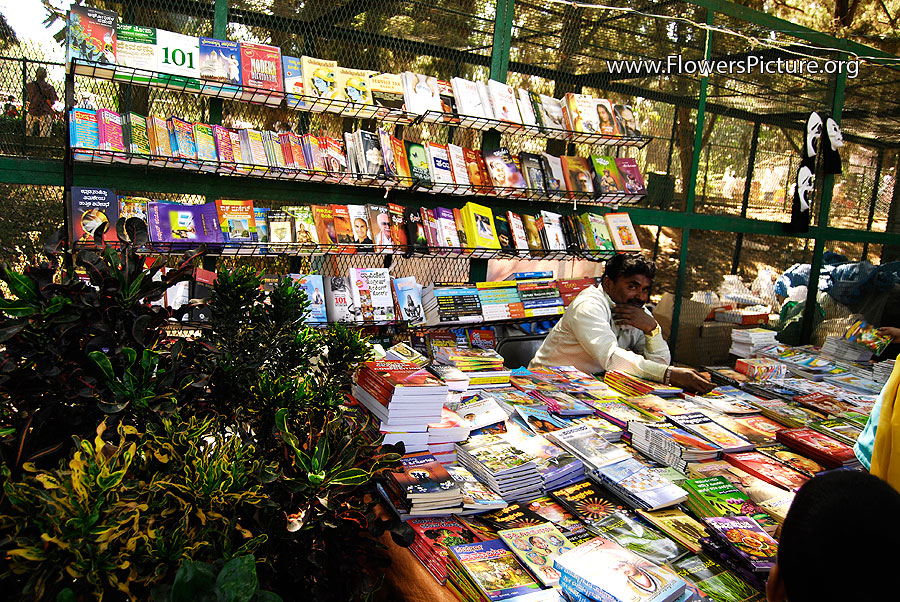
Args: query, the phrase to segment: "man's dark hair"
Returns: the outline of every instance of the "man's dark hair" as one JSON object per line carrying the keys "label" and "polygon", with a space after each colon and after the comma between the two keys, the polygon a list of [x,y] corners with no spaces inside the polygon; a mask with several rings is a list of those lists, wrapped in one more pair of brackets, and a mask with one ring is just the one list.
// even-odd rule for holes
{"label": "man's dark hair", "polygon": [[613,281],[621,277],[626,277],[634,275],[643,275],[652,281],[655,276],[656,270],[656,266],[654,262],[647,259],[639,254],[619,253],[606,262],[603,276],[609,278]]}
{"label": "man's dark hair", "polygon": [[868,473],[842,470],[819,475],[802,486],[797,493],[784,522],[779,543],[778,566],[788,602],[873,601],[895,599],[896,556],[888,551],[900,537],[900,494],[886,482]]}

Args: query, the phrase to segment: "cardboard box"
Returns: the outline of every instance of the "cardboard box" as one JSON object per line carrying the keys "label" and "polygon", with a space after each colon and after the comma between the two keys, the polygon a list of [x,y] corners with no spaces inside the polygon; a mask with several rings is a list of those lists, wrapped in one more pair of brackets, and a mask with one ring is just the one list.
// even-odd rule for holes
{"label": "cardboard box", "polygon": [[[679,325],[679,339],[682,333],[687,331],[689,327],[699,328],[714,309],[715,307],[707,304],[690,300],[682,297]],[[653,312],[653,316],[659,324],[664,336],[668,340],[671,329],[674,304],[674,296],[670,293],[665,293]]]}

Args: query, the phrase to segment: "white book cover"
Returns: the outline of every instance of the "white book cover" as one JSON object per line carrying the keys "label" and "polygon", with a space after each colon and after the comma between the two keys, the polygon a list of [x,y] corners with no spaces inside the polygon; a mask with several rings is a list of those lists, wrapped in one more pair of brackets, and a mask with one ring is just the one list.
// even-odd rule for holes
{"label": "white book cover", "polygon": [[368,208],[364,205],[347,204],[347,206],[354,243],[360,245],[372,245],[373,243],[369,221]]}
{"label": "white book cover", "polygon": [[354,305],[348,278],[342,277],[326,277],[323,282],[325,294],[326,311],[329,322],[352,322],[356,320],[357,311]]}
{"label": "white book cover", "polygon": [[[118,65],[148,72],[156,71],[158,65],[156,40],[157,36],[155,28],[120,24],[117,29],[116,50],[116,61]],[[137,83],[147,83],[150,79],[149,73],[123,75],[123,79],[127,78]]]}
{"label": "white book cover", "polygon": [[528,91],[520,88],[516,88],[518,105],[521,120],[523,124],[532,126],[537,125],[537,121],[531,102]]}
{"label": "white book cover", "polygon": [[485,116],[490,119],[496,119],[492,101],[486,83],[479,80],[476,84],[483,108],[484,108]]}
{"label": "white book cover", "polygon": [[507,212],[507,216],[514,245],[517,250],[529,251],[526,233],[524,229],[524,225],[521,216],[511,211]]}
{"label": "white book cover", "polygon": [[391,320],[395,319],[393,297],[391,291],[391,281],[389,270],[385,268],[350,268],[349,273],[351,290],[354,305],[359,308],[359,314],[355,319],[362,322]]}
{"label": "white book cover", "polygon": [[515,94],[512,87],[504,83],[493,80],[488,80],[487,84],[489,96],[493,107],[494,115],[495,119],[515,123],[522,123]]}
{"label": "white book cover", "polygon": [[437,235],[441,246],[453,248],[460,248],[460,242],[457,228],[452,209],[439,207],[434,210],[437,229]]}
{"label": "white book cover", "polygon": [[427,142],[425,145],[429,159],[429,169],[432,181],[436,184],[454,184],[453,174],[450,163],[450,158],[447,150],[443,145]]}
{"label": "white book cover", "polygon": [[[462,147],[452,144],[448,144],[447,149],[454,181],[458,185],[467,187],[471,185],[468,173],[468,169],[466,165],[464,153]],[[469,192],[470,191],[462,190],[461,193]]]}
{"label": "white book cover", "polygon": [[199,38],[169,31],[157,29],[156,35],[157,41],[157,72],[199,79],[200,75],[199,64]]}
{"label": "white book cover", "polygon": [[422,115],[429,111],[442,112],[438,83],[436,77],[404,71],[400,76],[403,84],[404,98],[407,112]]}
{"label": "white book cover", "polygon": [[553,192],[557,192],[566,190],[565,177],[560,157],[559,157],[544,152],[540,154],[546,159],[546,163],[549,168],[550,173],[545,175],[545,181],[548,191]]}
{"label": "white book cover", "polygon": [[545,127],[556,129],[565,129],[562,105],[561,101],[552,97],[540,93],[539,97],[541,102],[540,106],[542,121]]}
{"label": "white book cover", "polygon": [[542,210],[540,213],[544,221],[545,230],[547,241],[549,246],[549,250],[566,250],[566,243],[560,220],[562,215],[552,212]]}
{"label": "white book cover", "polygon": [[604,217],[616,251],[641,251],[641,246],[629,215],[626,212],[605,214]]}
{"label": "white book cover", "polygon": [[468,116],[479,118],[490,118],[493,116],[488,114],[489,107],[485,107],[477,84],[475,82],[461,78],[451,78],[451,84],[456,102],[458,114],[463,117]]}
{"label": "white book cover", "polygon": [[348,167],[348,171],[353,174],[360,174],[362,173],[358,165],[358,161],[355,141],[354,141],[352,132],[344,132],[343,136],[344,138],[346,153]]}

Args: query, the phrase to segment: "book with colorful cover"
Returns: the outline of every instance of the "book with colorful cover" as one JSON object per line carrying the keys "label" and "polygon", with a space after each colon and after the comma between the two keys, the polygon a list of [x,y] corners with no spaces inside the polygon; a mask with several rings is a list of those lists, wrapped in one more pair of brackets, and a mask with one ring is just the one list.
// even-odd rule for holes
{"label": "book with colorful cover", "polygon": [[615,164],[618,170],[622,184],[624,193],[631,199],[639,198],[646,195],[647,191],[641,171],[635,159],[631,158],[615,158]]}
{"label": "book with colorful cover", "polygon": [[126,67],[135,71],[118,70],[113,78],[139,84],[150,84],[152,77],[152,72],[156,71],[157,63],[156,28],[133,25],[119,24],[116,33],[116,62],[119,67]]}
{"label": "book with colorful cover", "polygon": [[304,98],[304,88],[301,59],[297,57],[282,55],[282,72],[283,76],[285,97],[287,102],[287,108],[292,109],[303,109],[308,108]]}
{"label": "book with colorful cover", "polygon": [[615,512],[627,512],[626,508],[608,494],[597,485],[590,481],[583,481],[550,492],[551,496],[557,500],[561,505],[578,519],[588,525],[592,525]]}
{"label": "book with colorful cover", "polygon": [[148,225],[151,242],[197,244],[201,243],[214,244],[223,242],[223,234],[219,226],[217,207],[215,203],[209,203],[193,205],[159,202],[150,202],[148,206]]}
{"label": "book with colorful cover", "polygon": [[204,92],[220,95],[226,94],[228,98],[235,98],[240,94],[241,78],[241,51],[239,42],[199,36],[199,53],[200,77],[203,82]]}
{"label": "book with colorful cover", "polygon": [[422,302],[422,287],[416,280],[414,276],[396,278],[391,280],[395,296],[400,313],[400,317],[411,324],[421,324],[425,322],[425,314]]}
{"label": "book with colorful cover", "polygon": [[687,493],[669,480],[634,458],[630,458],[619,462],[601,467],[597,471],[597,475],[603,484],[613,489],[645,509],[651,510],[673,506],[687,499]]}
{"label": "book with colorful cover", "polygon": [[836,440],[851,446],[855,445],[858,438],[863,430],[853,422],[840,418],[832,418],[823,420],[809,422],[808,427],[816,431],[826,435]]}
{"label": "book with colorful cover", "polygon": [[615,198],[623,195],[624,186],[618,168],[615,157],[592,155],[591,160],[594,170],[597,189],[601,195]]}
{"label": "book with colorful cover", "polygon": [[671,566],[680,577],[693,585],[712,600],[716,602],[766,602],[765,594],[756,589],[732,573],[723,566],[705,554],[687,556],[671,563]]}
{"label": "book with colorful cover", "polygon": [[167,120],[168,126],[170,133],[170,143],[173,157],[176,157],[189,160],[197,158],[197,152],[193,134],[193,124],[189,122],[173,116]]}
{"label": "book with colorful cover", "polygon": [[404,223],[404,207],[393,203],[388,203],[388,211],[390,219],[390,236],[393,243],[399,252],[405,252],[407,248],[407,232]]}
{"label": "book with colorful cover", "polygon": [[527,188],[526,180],[507,148],[500,148],[493,151],[483,151],[482,155],[491,182],[497,194],[502,195],[514,194],[516,189]]}
{"label": "book with colorful cover", "polygon": [[774,566],[778,549],[778,544],[754,519],[747,516],[729,516],[727,517],[710,517],[705,519],[706,524],[713,534],[712,537],[718,539],[728,545],[756,571],[768,571]]}
{"label": "book with colorful cover", "polygon": [[500,496],[478,480],[470,471],[459,465],[446,466],[448,472],[462,492],[464,512],[468,510],[477,513],[503,508],[507,506],[507,502]]}
{"label": "book with colorful cover", "polygon": [[401,456],[401,471],[390,473],[391,479],[395,482],[406,499],[415,501],[420,499],[427,500],[433,497],[438,497],[442,498],[459,494],[459,490],[454,481],[445,468],[429,452],[418,452]]}
{"label": "book with colorful cover", "polygon": [[686,505],[699,517],[743,515],[751,516],[756,520],[769,532],[774,532],[777,527],[777,523],[743,492],[723,476],[714,476],[709,478],[689,479],[682,482],[681,487],[688,491],[690,497]]}
{"label": "book with colorful cover", "polygon": [[757,452],[744,452],[733,454],[724,454],[723,459],[754,476],[790,491],[797,489],[807,481],[808,477],[792,469],[780,462]]}
{"label": "book with colorful cover", "polygon": [[[247,200],[229,200],[217,199],[215,203],[217,210],[220,228],[222,232],[224,243],[254,243],[258,241],[257,234],[257,227],[255,219],[253,201]],[[246,252],[250,253],[253,249],[247,248]]]}
{"label": "book with colorful cover", "polygon": [[617,251],[641,251],[640,243],[629,215],[626,213],[608,213],[604,215],[608,229],[612,238],[613,244]]}
{"label": "book with colorful cover", "polygon": [[70,65],[72,60],[76,59],[82,63],[86,62],[103,64],[111,67],[117,64],[116,52],[118,16],[115,12],[77,5],[73,5],[67,14],[66,41],[66,62]]}
{"label": "book with colorful cover", "polygon": [[529,429],[536,434],[543,434],[548,433],[566,428],[571,425],[562,419],[554,416],[545,410],[534,407],[518,406],[515,410]]}
{"label": "book with colorful cover", "polygon": [[391,293],[391,278],[387,268],[350,268],[349,275],[354,304],[360,311],[358,321],[386,321],[395,319],[393,297]]}
{"label": "book with colorful cover", "polygon": [[593,171],[588,160],[584,157],[570,156],[560,156],[565,183],[568,191],[574,193],[580,193],[593,194],[595,190],[593,178]]}
{"label": "book with colorful cover", "polygon": [[[73,148],[81,148],[94,150],[99,149],[99,126],[97,118],[97,111],[92,109],[73,108],[70,112],[70,142]],[[76,151],[73,154],[75,159],[81,158],[81,154]],[[85,158],[90,158],[91,154],[84,154]]]}
{"label": "book with colorful cover", "polygon": [[809,428],[798,428],[796,429],[785,429],[777,433],[776,439],[787,446],[800,451],[805,451],[813,455],[822,463],[832,468],[857,461],[852,447],[827,435]]}
{"label": "book with colorful cover", "polygon": [[[687,586],[670,568],[655,565],[607,538],[597,537],[557,557],[553,565],[561,574],[560,584],[567,590],[572,589],[589,599],[613,602],[663,602],[676,600]],[[623,565],[627,567],[626,571],[622,570]]]}
{"label": "book with colorful cover", "polygon": [[416,535],[416,539],[422,543],[430,554],[440,560],[441,564],[445,565],[449,554],[450,546],[469,544],[481,541],[480,537],[470,529],[454,517],[420,517],[412,518],[406,522],[412,528]]}
{"label": "book with colorful cover", "polygon": [[273,209],[268,212],[266,216],[270,243],[294,243],[294,217],[286,211],[278,209]]}
{"label": "book with colorful cover", "polygon": [[499,509],[483,514],[478,517],[479,521],[498,531],[500,530],[518,528],[543,524],[548,521],[529,507],[529,504],[525,503],[514,502],[509,504],[504,508]]}
{"label": "book with colorful cover", "polygon": [[764,446],[758,447],[756,451],[785,465],[793,470],[806,476],[811,479],[817,474],[826,470],[826,467],[812,459],[800,454],[783,444],[779,443],[774,443]]}
{"label": "book with colorful cover", "polygon": [[102,108],[97,110],[97,114],[99,142],[99,148],[114,153],[122,153],[126,151],[125,146],[122,127],[122,116],[115,112]]}
{"label": "book with colorful cover", "polygon": [[218,168],[219,158],[216,149],[216,143],[212,127],[209,125],[201,123],[193,123],[193,130],[197,154],[197,159],[201,160],[201,169],[210,171],[214,171]]}
{"label": "book with colorful cover", "polygon": [[558,586],[559,574],[553,567],[553,560],[559,555],[575,547],[556,526],[548,522],[542,524],[502,530],[498,531],[499,536],[539,581],[546,587]]}
{"label": "book with colorful cover", "polygon": [[407,141],[403,141],[405,151],[405,155],[408,161],[411,177],[427,185],[431,184],[431,173],[429,167],[428,154],[424,145],[416,142]]}
{"label": "book with colorful cover", "polygon": [[689,549],[659,532],[654,528],[635,519],[632,515],[624,513],[614,513],[601,519],[592,525],[592,530],[600,536],[611,539],[621,546],[649,561],[660,565],[673,560],[689,553]]}
{"label": "book with colorful cover", "polygon": [[466,582],[475,587],[481,599],[491,602],[516,598],[540,590],[540,586],[523,566],[519,562],[514,554],[500,539],[477,543],[452,546],[450,552],[453,559],[450,576],[450,581]]}
{"label": "book with colorful cover", "polygon": [[258,43],[240,42],[240,64],[241,84],[244,88],[243,98],[252,102],[264,103],[275,106],[281,103],[283,97],[284,87],[281,52],[280,48]]}
{"label": "book with colorful cover", "polygon": [[70,236],[70,242],[94,247],[95,233],[103,228],[103,242],[117,242],[116,223],[119,216],[119,203],[115,191],[107,188],[77,187],[72,187],[70,194],[69,220]]}
{"label": "book with colorful cover", "polygon": [[723,427],[707,416],[699,412],[691,412],[668,417],[669,420],[687,431],[712,442],[716,446],[727,452],[749,451],[755,447],[752,443],[742,438]]}

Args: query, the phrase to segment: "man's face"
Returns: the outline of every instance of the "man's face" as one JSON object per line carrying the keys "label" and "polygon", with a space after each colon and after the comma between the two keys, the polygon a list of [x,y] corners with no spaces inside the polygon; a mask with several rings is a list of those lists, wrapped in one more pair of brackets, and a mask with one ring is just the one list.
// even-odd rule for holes
{"label": "man's face", "polygon": [[620,276],[614,280],[604,276],[602,282],[604,290],[616,304],[628,304],[641,307],[648,302],[652,281],[644,275],[640,274],[625,276]]}
{"label": "man's face", "polygon": [[613,563],[612,567],[613,571],[618,572],[627,577],[633,577],[637,575],[637,572],[634,566],[623,559]]}
{"label": "man's face", "polygon": [[367,227],[364,221],[360,219],[356,219],[354,222],[354,231],[355,235],[358,240],[364,240],[367,236]]}
{"label": "man's face", "polygon": [[379,227],[382,231],[390,229],[390,220],[387,214],[381,213],[383,214],[378,214],[377,223]]}

